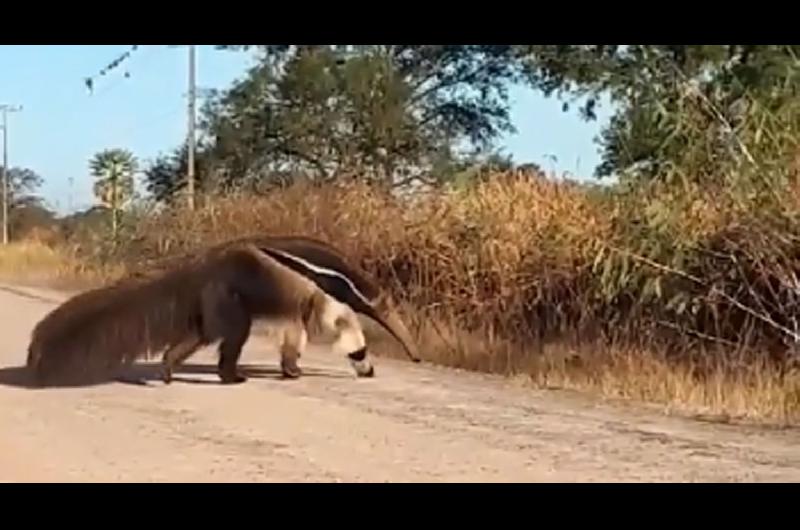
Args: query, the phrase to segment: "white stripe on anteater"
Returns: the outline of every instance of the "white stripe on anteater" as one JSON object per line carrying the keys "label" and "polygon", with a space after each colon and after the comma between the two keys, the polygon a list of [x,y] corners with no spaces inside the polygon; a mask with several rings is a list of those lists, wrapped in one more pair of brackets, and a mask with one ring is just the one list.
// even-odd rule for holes
{"label": "white stripe on anteater", "polygon": [[351,291],[355,294],[366,304],[372,306],[372,302],[357,288],[350,278],[338,271],[316,265],[304,259],[289,253],[270,247],[268,251],[282,256],[288,259],[290,259],[316,273],[340,278],[347,284]]}

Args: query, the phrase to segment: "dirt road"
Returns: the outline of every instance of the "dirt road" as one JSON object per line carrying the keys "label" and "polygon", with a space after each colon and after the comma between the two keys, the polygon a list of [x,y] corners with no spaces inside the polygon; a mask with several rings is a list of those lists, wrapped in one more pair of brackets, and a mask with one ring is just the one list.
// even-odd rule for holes
{"label": "dirt road", "polygon": [[800,481],[800,433],[790,430],[780,431],[717,425],[664,417],[640,409],[599,404],[582,397],[528,389],[503,379],[376,358],[376,379],[354,380],[346,361],[314,350],[301,359],[308,375],[297,381],[280,380],[277,371],[277,355],[263,338],[254,338],[246,347],[243,358],[252,379],[240,386],[217,385],[212,349],[203,350],[179,373],[171,386],[161,384],[153,367],[142,366],[140,375],[149,379],[146,385],[118,382],[81,388],[29,389],[23,383],[21,372],[30,329],[60,296],[54,292],[0,288],[0,481],[372,481],[527,481]]}

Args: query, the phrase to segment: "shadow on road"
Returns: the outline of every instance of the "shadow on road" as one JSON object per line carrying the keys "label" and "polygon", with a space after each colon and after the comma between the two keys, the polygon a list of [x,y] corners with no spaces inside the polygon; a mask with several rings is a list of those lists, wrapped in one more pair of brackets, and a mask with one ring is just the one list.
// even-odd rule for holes
{"label": "shadow on road", "polygon": [[[35,389],[88,387],[112,383],[119,383],[143,386],[148,386],[152,383],[162,384],[161,363],[141,363],[132,366],[113,375],[101,376],[63,375],[42,384],[35,382],[25,366],[4,367],[0,368],[0,386]],[[195,364],[187,363],[175,370],[172,378],[173,384],[200,384],[217,385],[221,384],[217,376],[217,366],[210,364]],[[250,379],[271,379],[280,380],[285,379],[277,366],[242,364],[240,368],[241,373]],[[343,378],[348,379],[351,375],[341,372],[303,368],[303,377]],[[204,378],[195,376],[209,376]]]}

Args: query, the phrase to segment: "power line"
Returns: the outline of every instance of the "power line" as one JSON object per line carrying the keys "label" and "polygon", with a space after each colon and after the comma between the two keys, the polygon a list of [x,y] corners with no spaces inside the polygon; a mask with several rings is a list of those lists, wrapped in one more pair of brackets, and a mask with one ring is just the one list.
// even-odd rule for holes
{"label": "power line", "polygon": [[9,241],[8,220],[9,199],[8,152],[8,123],[7,116],[9,112],[18,112],[22,110],[22,106],[16,106],[8,104],[0,104],[0,110],[2,114],[3,146],[3,160],[2,183],[3,192],[2,209],[2,230],[3,244],[7,245]]}
{"label": "power line", "polygon": [[[89,92],[90,97],[81,104],[74,106],[70,117],[74,117],[76,109],[84,110],[91,101],[96,101],[116,87],[135,76],[131,75],[136,69],[140,69],[151,62],[152,58],[165,49],[159,46],[150,47],[146,53],[141,54],[142,46],[134,45],[127,51],[119,56],[96,75],[83,78],[85,87]],[[129,63],[121,75],[104,86],[99,90],[95,91],[98,87],[97,79],[101,76],[110,77],[111,72],[127,61]],[[69,210],[73,210],[72,197],[74,182],[74,177],[69,177],[70,195]],[[120,137],[127,135],[130,131],[141,128],[142,124],[138,123],[127,128],[121,133]],[[161,119],[180,110],[175,108],[154,118]],[[133,52],[139,50],[140,53],[134,56]]]}
{"label": "power line", "polygon": [[97,99],[101,96],[109,92],[115,87],[119,86],[122,82],[135,77],[133,73],[136,69],[141,68],[148,63],[149,63],[151,58],[155,56],[156,52],[163,50],[158,47],[152,47],[148,52],[143,55],[139,55],[138,61],[129,56],[128,60],[134,62],[128,66],[120,77],[108,84],[100,90],[94,93],[94,90],[98,84],[93,82],[90,92],[91,99]]}
{"label": "power line", "polygon": [[[187,142],[188,146],[187,191],[187,200],[189,208],[193,210],[195,205],[195,169],[196,147],[196,103],[198,92],[196,85],[196,45],[188,45],[188,102],[187,107],[188,119]],[[132,46],[131,50],[122,54],[106,67],[101,70],[100,75],[104,76],[123,62],[130,58],[132,52],[137,50],[138,46]],[[85,84],[91,93],[94,86],[94,77],[85,79]],[[112,83],[102,94],[118,83]],[[179,45],[168,45],[167,48],[179,47]],[[128,78],[129,74],[126,69],[124,78]]]}
{"label": "power line", "polygon": [[[138,49],[138,45],[133,45],[130,50],[123,53],[101,69],[98,74],[85,78],[84,82],[90,93],[93,92],[95,81],[98,77],[105,76],[125,61],[129,59],[132,53]],[[125,78],[129,77],[130,73],[126,70],[124,74]]]}
{"label": "power line", "polygon": [[[93,96],[95,100],[109,92],[123,81],[130,78],[131,66],[140,67],[157,53],[160,47],[153,47],[144,56],[134,53],[142,47],[138,45],[133,45],[105,66],[95,75],[83,78],[85,86]],[[187,188],[187,199],[189,208],[193,210],[195,205],[196,171],[196,143],[197,98],[205,96],[205,90],[196,86],[196,45],[188,45],[188,53],[188,83],[189,87],[187,107],[188,119],[187,141],[188,147]],[[126,66],[122,76],[96,91],[98,80],[103,77],[108,78],[113,70],[117,69],[125,63],[131,63],[132,59],[134,64]],[[68,118],[72,118],[78,112],[85,109],[87,103],[69,106]],[[155,118],[160,119],[176,111],[169,111]],[[183,47],[179,45],[169,45],[165,48]],[[135,130],[141,127],[136,125]],[[134,54],[139,60],[134,59]],[[146,57],[147,61],[143,61]]]}
{"label": "power line", "polygon": [[[163,48],[153,47],[146,53],[137,56],[138,60],[131,55],[128,60],[133,62],[125,71],[122,76],[112,80],[108,83],[101,86],[95,81],[99,74],[91,77],[83,77],[84,91],[80,97],[76,91],[74,99],[74,104],[64,106],[65,113],[59,116],[63,120],[67,120],[71,119],[79,113],[87,110],[89,106],[101,99],[105,95],[120,85],[123,81],[135,79],[135,69],[141,68],[150,63],[151,59]],[[92,89],[90,92],[89,97],[85,97],[85,92],[88,88],[87,83],[88,79],[92,79]],[[110,73],[106,67],[105,72],[106,76]]]}

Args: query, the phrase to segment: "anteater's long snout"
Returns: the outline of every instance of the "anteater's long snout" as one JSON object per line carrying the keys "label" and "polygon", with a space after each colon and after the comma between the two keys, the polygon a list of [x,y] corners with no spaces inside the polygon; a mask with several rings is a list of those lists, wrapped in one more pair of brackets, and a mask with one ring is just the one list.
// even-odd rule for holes
{"label": "anteater's long snout", "polygon": [[389,301],[387,297],[381,297],[374,306],[378,317],[376,320],[402,344],[408,357],[415,363],[421,361],[416,344],[394,305]]}

